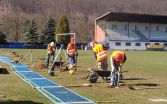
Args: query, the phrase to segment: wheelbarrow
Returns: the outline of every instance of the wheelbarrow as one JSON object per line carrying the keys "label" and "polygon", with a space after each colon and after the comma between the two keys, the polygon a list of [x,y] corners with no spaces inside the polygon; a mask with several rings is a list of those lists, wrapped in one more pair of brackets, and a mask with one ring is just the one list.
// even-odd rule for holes
{"label": "wheelbarrow", "polygon": [[[93,71],[92,69],[87,77],[87,80],[89,80],[89,82],[94,83],[96,83],[98,78],[103,78],[101,79],[108,81],[106,80],[110,80],[111,75],[111,71],[105,70],[95,70]],[[123,78],[123,74],[122,73],[124,72],[118,72],[120,73],[119,76],[120,80],[124,79]]]}
{"label": "wheelbarrow", "polygon": [[88,76],[87,75],[87,80],[88,80],[92,83],[96,83],[98,78],[103,78],[101,79],[108,81],[106,80],[110,79],[111,71],[103,70],[91,70]]}
{"label": "wheelbarrow", "polygon": [[[90,72],[88,76],[87,75],[87,80],[88,80],[92,83],[96,83],[98,78],[102,78],[102,79],[107,81],[108,80],[110,79],[111,75],[111,71],[107,70],[98,70],[97,65],[97,63],[94,68],[95,69],[88,69]],[[119,71],[119,78],[122,79],[123,79],[123,75],[122,72],[123,74],[122,70],[120,73]]]}

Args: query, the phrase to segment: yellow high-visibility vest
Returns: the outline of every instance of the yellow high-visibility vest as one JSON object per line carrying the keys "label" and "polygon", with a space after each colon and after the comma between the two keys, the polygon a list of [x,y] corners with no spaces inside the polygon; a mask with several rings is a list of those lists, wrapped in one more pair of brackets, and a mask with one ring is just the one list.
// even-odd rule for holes
{"label": "yellow high-visibility vest", "polygon": [[103,60],[104,59],[108,58],[107,57],[107,53],[104,49],[102,44],[96,44],[96,45],[93,49],[94,52],[96,53],[97,59],[98,62]]}

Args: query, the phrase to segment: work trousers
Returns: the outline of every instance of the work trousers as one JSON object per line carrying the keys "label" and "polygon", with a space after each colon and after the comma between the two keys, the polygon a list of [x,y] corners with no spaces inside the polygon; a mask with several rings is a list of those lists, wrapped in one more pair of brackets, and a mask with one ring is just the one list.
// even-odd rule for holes
{"label": "work trousers", "polygon": [[99,62],[98,63],[97,68],[98,66],[98,70],[107,70],[108,66],[107,62],[107,58],[105,59],[104,59]]}
{"label": "work trousers", "polygon": [[54,54],[54,53],[51,54],[47,53],[45,59],[45,66],[48,67],[49,65],[49,60],[52,64],[53,63],[55,55]]}
{"label": "work trousers", "polygon": [[69,56],[68,59],[68,63],[72,65],[75,65],[76,64],[76,60],[75,56]]}
{"label": "work trousers", "polygon": [[118,64],[117,64],[114,62],[113,61],[111,58],[111,69],[112,67],[111,74],[111,81],[110,85],[115,86],[119,86],[119,79],[120,81],[119,76],[121,69],[122,65]]}

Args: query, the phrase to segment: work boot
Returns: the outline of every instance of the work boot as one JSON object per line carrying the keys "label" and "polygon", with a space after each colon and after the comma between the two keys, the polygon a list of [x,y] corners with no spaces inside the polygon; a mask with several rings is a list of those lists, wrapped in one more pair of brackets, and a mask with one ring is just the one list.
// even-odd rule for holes
{"label": "work boot", "polygon": [[107,87],[111,88],[115,88],[115,86],[111,84]]}
{"label": "work boot", "polygon": [[120,86],[115,86],[115,88],[120,88]]}

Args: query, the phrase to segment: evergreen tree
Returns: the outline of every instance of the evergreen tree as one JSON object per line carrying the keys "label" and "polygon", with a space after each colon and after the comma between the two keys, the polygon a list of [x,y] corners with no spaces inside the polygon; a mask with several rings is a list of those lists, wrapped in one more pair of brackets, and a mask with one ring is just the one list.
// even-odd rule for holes
{"label": "evergreen tree", "polygon": [[6,35],[0,31],[0,43],[4,43],[7,42],[6,39]]}
{"label": "evergreen tree", "polygon": [[26,40],[25,40],[27,45],[32,46],[34,44],[38,43],[38,37],[37,32],[37,28],[35,23],[34,20],[31,20],[28,25],[27,31],[26,34]]}
{"label": "evergreen tree", "polygon": [[43,32],[43,36],[42,34],[41,38],[43,41],[42,42],[47,44],[53,41],[54,41],[55,33],[56,26],[56,22],[52,16],[50,16],[48,21],[46,25],[44,27]]}
{"label": "evergreen tree", "polygon": [[[61,16],[59,20],[57,25],[56,34],[67,33],[71,32],[70,31],[69,27],[69,23],[67,17],[63,15],[64,16]],[[58,36],[57,37],[58,43],[68,43],[69,42],[70,36],[69,35],[65,35],[65,36],[60,35]]]}

